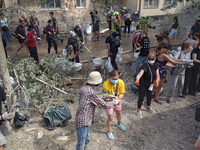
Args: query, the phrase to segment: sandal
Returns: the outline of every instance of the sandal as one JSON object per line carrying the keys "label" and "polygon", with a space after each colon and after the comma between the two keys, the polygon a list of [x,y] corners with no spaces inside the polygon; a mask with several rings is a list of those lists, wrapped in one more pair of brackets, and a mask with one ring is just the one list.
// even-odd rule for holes
{"label": "sandal", "polygon": [[160,104],[161,105],[163,104],[158,100],[154,99],[154,102],[156,102]]}
{"label": "sandal", "polygon": [[120,128],[121,130],[125,131],[126,129],[126,127],[125,126],[121,124],[119,125],[117,124],[116,126]]}

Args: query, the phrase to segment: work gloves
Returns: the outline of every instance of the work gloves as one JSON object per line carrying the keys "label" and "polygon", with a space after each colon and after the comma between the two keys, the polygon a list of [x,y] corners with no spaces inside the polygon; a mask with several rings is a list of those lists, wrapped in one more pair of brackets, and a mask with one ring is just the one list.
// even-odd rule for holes
{"label": "work gloves", "polygon": [[137,86],[141,85],[139,84],[139,80],[138,78],[135,82],[135,85]]}
{"label": "work gloves", "polygon": [[15,117],[15,112],[9,113],[7,111],[3,114],[1,115],[3,116],[1,116],[3,120],[7,120],[12,119]]}
{"label": "work gloves", "polygon": [[192,62],[194,62],[192,60],[188,61],[187,60],[183,60],[183,63],[184,61],[185,65],[190,66],[192,66]]}
{"label": "work gloves", "polygon": [[82,44],[84,47],[85,43],[85,42],[83,42]]}

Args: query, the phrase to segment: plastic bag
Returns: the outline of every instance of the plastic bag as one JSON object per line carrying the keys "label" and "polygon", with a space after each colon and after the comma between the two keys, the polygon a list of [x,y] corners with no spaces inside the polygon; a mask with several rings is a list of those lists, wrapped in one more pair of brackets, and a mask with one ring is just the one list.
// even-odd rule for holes
{"label": "plastic bag", "polygon": [[92,29],[91,25],[89,24],[87,24],[86,33],[88,35],[92,33],[91,29]]}
{"label": "plastic bag", "polygon": [[66,49],[63,49],[63,56],[67,57],[65,56],[67,56],[67,52]]}
{"label": "plastic bag", "polygon": [[116,56],[116,62],[119,63],[117,62],[122,62],[122,55],[123,49],[124,48],[120,47],[118,48],[118,52]]}
{"label": "plastic bag", "polygon": [[73,37],[77,36],[76,35],[74,31],[70,31],[70,35]]}
{"label": "plastic bag", "polygon": [[132,61],[137,61],[137,59],[140,53],[140,48],[139,47],[137,48],[136,49],[134,53],[134,55]]}
{"label": "plastic bag", "polygon": [[130,28],[130,32],[135,32],[135,29],[133,24],[135,23],[133,22],[132,21]]}
{"label": "plastic bag", "polygon": [[93,58],[94,67],[99,67],[103,65],[103,59],[99,58],[95,58],[94,60]]}
{"label": "plastic bag", "polygon": [[106,31],[110,29],[108,28],[105,29],[100,32],[102,34],[106,32]]}
{"label": "plastic bag", "polygon": [[108,59],[105,65],[105,68],[107,72],[111,72],[113,69],[113,67],[111,63],[111,57],[108,57]]}
{"label": "plastic bag", "polygon": [[80,71],[82,68],[82,64],[80,63],[76,63],[71,66],[71,67],[76,69],[73,70],[77,71]]}

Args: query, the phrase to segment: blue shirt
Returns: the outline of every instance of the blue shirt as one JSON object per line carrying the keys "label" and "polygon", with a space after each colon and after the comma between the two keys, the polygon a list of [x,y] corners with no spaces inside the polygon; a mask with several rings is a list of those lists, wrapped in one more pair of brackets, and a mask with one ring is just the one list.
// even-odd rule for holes
{"label": "blue shirt", "polygon": [[82,26],[79,26],[79,30],[76,29],[76,25],[74,28],[74,32],[79,36],[84,36],[84,33],[81,27]]}

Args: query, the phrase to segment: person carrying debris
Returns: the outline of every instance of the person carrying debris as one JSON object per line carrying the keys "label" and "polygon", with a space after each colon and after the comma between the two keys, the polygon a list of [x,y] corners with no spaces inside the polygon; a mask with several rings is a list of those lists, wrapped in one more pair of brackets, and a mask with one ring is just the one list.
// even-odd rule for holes
{"label": "person carrying debris", "polygon": [[53,27],[53,22],[50,18],[47,23],[49,24],[44,28],[43,33],[47,35],[46,38],[46,39],[48,43],[48,54],[50,54],[50,52],[52,44],[54,45],[55,53],[58,57],[59,55],[57,49],[57,44],[55,36],[56,32],[55,34]]}
{"label": "person carrying debris", "polygon": [[112,98],[114,97],[110,95],[97,95],[97,94],[94,89],[96,87],[102,82],[102,78],[99,72],[95,71],[94,71],[90,73],[88,78],[87,80],[87,84],[81,88],[80,93],[79,100],[79,104],[75,118],[75,123],[77,135],[77,139],[76,150],[87,150],[90,140],[89,130],[92,122],[92,120],[94,117],[95,107],[98,106],[101,108],[105,109],[109,109],[115,105],[118,105],[120,102],[120,100]]}
{"label": "person carrying debris", "polygon": [[153,29],[157,28],[152,26],[151,25],[147,19],[147,15],[145,13],[142,17],[142,18],[139,22],[137,28],[137,30],[146,30],[144,31],[148,32],[148,28]]}
{"label": "person carrying debris", "polygon": [[112,18],[111,26],[111,31],[114,31],[112,32],[116,31],[117,26],[118,27],[121,27],[120,23],[118,21],[117,17],[114,15],[112,15],[112,16],[111,20]]}
{"label": "person carrying debris", "polygon": [[38,25],[39,27],[39,21],[37,17],[36,18],[35,13],[37,12],[33,11],[33,16],[32,14],[29,20],[30,22],[34,27],[34,30],[32,31],[34,36],[34,31],[36,31],[37,37],[40,38],[41,38],[41,34],[40,33]]}
{"label": "person carrying debris", "polygon": [[107,135],[109,139],[114,139],[114,136],[111,131],[111,125],[113,117],[113,109],[115,110],[117,118],[117,124],[115,125],[125,132],[126,128],[121,122],[121,118],[122,116],[121,112],[122,108],[121,104],[121,100],[124,96],[125,92],[125,86],[124,82],[120,79],[119,78],[119,74],[118,70],[112,70],[109,74],[109,78],[108,80],[104,82],[102,89],[102,94],[105,95],[112,95],[116,97],[116,99],[120,99],[120,101],[119,105],[111,107],[110,109],[104,109],[108,117],[107,120]]}
{"label": "person carrying debris", "polygon": [[56,38],[61,41],[61,45],[63,43],[63,39],[58,36],[59,32],[58,27],[58,23],[55,17],[54,18],[54,13],[52,11],[48,14],[50,14],[51,19],[53,22],[53,27],[56,34],[55,35]]}
{"label": "person carrying debris", "polygon": [[84,32],[80,25],[77,24],[74,28],[74,31],[78,40],[78,41],[82,42],[81,49],[80,55],[81,54],[84,52],[83,47],[85,44]]}
{"label": "person carrying debris", "polygon": [[67,57],[69,57],[74,49],[74,57],[69,59],[69,61],[74,62],[75,58],[76,59],[76,63],[80,63],[79,56],[78,55],[79,49],[79,45],[78,40],[74,37],[69,37],[68,40],[68,42],[65,48],[67,51]]}
{"label": "person carrying debris", "polygon": [[2,102],[5,104],[7,103],[6,99],[6,95],[4,90],[0,85],[0,150],[3,150],[3,147],[6,143],[6,139],[5,137],[9,132],[12,128],[9,124],[10,123],[6,120],[13,119],[15,116],[15,112],[9,113],[6,111],[6,112],[2,114],[2,105],[1,101]]}

